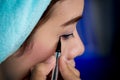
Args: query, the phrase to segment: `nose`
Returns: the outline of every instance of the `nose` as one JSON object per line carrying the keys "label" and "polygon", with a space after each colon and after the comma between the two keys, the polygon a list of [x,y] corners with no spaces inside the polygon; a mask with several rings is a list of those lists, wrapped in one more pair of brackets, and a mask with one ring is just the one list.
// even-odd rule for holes
{"label": "nose", "polygon": [[78,34],[76,28],[73,33],[74,35],[67,40],[63,40],[65,39],[61,38],[61,55],[66,57],[67,59],[71,59],[75,58],[75,57],[83,54],[84,50],[84,46]]}

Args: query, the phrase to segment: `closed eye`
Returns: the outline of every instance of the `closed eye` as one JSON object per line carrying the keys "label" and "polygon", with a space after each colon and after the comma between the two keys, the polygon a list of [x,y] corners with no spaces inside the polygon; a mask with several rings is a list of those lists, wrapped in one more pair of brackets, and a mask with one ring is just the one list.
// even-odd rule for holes
{"label": "closed eye", "polygon": [[72,32],[71,34],[67,34],[60,36],[66,40],[66,39],[70,39],[69,38],[74,36]]}

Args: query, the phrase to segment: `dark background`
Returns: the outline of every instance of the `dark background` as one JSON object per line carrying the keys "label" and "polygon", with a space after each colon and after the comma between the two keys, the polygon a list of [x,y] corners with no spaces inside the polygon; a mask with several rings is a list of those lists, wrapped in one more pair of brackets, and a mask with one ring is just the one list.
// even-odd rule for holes
{"label": "dark background", "polygon": [[119,32],[120,22],[120,11],[120,7],[119,0],[85,0],[85,5],[83,14],[83,18],[78,22],[77,27],[77,28],[79,35],[83,42],[85,46],[85,51],[83,55],[75,58],[76,63],[76,67],[79,71],[80,70],[82,80],[120,80],[119,76],[120,74],[120,69],[119,65],[120,63],[118,59],[119,59],[120,49],[120,42],[119,38],[120,36]]}

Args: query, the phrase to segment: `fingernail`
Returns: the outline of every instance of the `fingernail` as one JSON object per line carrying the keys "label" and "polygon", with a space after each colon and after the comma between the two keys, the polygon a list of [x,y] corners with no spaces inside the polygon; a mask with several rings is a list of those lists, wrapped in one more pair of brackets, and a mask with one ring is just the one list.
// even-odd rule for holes
{"label": "fingernail", "polygon": [[46,63],[50,63],[54,62],[55,58],[55,56],[52,56],[45,61]]}

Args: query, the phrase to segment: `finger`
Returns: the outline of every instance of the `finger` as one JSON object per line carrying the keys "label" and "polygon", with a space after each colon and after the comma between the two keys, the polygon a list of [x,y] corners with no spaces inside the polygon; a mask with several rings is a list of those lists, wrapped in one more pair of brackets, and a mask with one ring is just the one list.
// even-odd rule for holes
{"label": "finger", "polygon": [[[61,56],[60,58],[60,66],[59,67],[60,67],[60,72],[61,72],[61,74],[64,79],[64,80],[80,80],[79,76],[76,76],[76,74],[75,74],[76,72],[75,71],[73,72],[74,69],[71,69],[71,67],[68,65],[68,63],[64,57]],[[72,68],[73,68],[73,67]]]}
{"label": "finger", "polygon": [[75,67],[73,64],[73,61],[75,63],[73,59],[71,64],[70,61],[67,61],[67,65],[68,67],[71,71],[72,72],[77,76],[75,77],[80,77],[80,73]]}
{"label": "finger", "polygon": [[72,60],[68,60],[67,63],[74,67],[75,67],[75,63],[74,59],[70,59]]}
{"label": "finger", "polygon": [[50,57],[49,59],[42,63],[37,64],[34,68],[32,72],[32,75],[31,80],[46,80],[47,75],[48,75],[55,65],[55,56]]}

